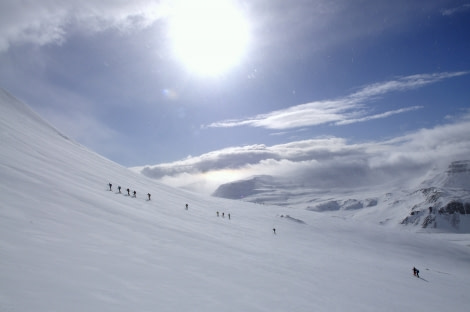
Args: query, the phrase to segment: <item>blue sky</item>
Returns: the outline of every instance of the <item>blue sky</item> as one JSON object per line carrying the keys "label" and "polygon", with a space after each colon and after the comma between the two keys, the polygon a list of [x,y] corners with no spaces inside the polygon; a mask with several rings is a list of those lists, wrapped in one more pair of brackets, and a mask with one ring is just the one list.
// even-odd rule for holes
{"label": "blue sky", "polygon": [[[273,0],[239,1],[186,1],[138,1],[0,1],[0,86],[28,104],[64,133],[102,155],[128,167],[161,164],[187,167],[189,163],[203,163],[208,156],[255,146],[273,147],[325,139],[351,146],[373,142],[378,144],[429,129],[457,123],[468,118],[470,101],[470,2],[443,0],[421,1],[346,1],[289,1]],[[250,164],[256,159],[246,156],[238,165],[226,164],[230,168]]]}

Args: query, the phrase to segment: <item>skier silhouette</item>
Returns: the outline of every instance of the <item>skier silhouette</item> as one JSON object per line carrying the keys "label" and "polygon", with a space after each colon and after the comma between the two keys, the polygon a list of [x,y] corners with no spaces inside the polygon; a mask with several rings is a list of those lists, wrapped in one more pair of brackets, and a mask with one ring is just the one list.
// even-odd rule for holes
{"label": "skier silhouette", "polygon": [[188,204],[186,204],[185,209],[188,210]]}
{"label": "skier silhouette", "polygon": [[419,278],[419,270],[417,268],[413,267],[413,272],[414,276],[415,276]]}
{"label": "skier silhouette", "polygon": [[151,194],[150,193],[146,194],[148,195],[148,200],[150,200]]}
{"label": "skier silhouette", "polygon": [[273,233],[276,234],[276,230],[277,229],[273,228]]}
{"label": "skier silhouette", "polygon": [[112,184],[111,183],[107,184],[109,185],[109,190],[112,191]]}
{"label": "skier silhouette", "polygon": [[134,189],[133,196],[134,197],[136,197],[136,191]]}
{"label": "skier silhouette", "polygon": [[130,189],[128,187],[127,190],[128,196],[130,196]]}
{"label": "skier silhouette", "polygon": [[217,211],[217,217],[219,217],[219,211]]}
{"label": "skier silhouette", "polygon": [[121,186],[118,186],[118,192],[121,193]]}

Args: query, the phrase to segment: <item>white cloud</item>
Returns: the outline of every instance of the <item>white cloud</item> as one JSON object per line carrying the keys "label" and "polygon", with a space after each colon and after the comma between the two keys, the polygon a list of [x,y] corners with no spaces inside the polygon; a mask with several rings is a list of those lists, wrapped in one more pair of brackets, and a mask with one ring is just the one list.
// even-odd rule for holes
{"label": "white cloud", "polygon": [[167,13],[165,7],[161,2],[145,0],[128,1],[124,0],[114,1],[101,1],[87,0],[77,1],[47,0],[27,1],[5,0],[0,2],[0,52],[7,50],[13,44],[30,43],[40,45],[55,43],[59,44],[65,40],[68,32],[71,28],[75,27],[81,31],[97,32],[112,28],[126,31],[135,28],[145,28]]}
{"label": "white cloud", "polygon": [[351,188],[376,185],[397,180],[410,181],[420,177],[434,166],[444,167],[454,160],[468,159],[470,150],[470,138],[467,133],[470,128],[470,114],[466,113],[463,117],[451,123],[421,130],[386,141],[355,144],[348,143],[345,139],[335,137],[306,140],[271,146],[255,145],[229,148],[171,163],[149,166],[142,169],[144,174],[175,186],[186,187],[203,192],[211,193],[220,184],[257,175],[271,175],[285,178],[297,184],[317,188],[345,187]]}
{"label": "white cloud", "polygon": [[215,128],[222,127],[248,126],[282,130],[287,129],[319,125],[327,123],[332,123],[338,125],[367,121],[372,119],[385,118],[397,114],[419,109],[419,105],[374,115],[367,115],[365,104],[389,93],[394,92],[400,92],[415,89],[447,79],[468,74],[468,72],[444,72],[442,73],[411,75],[403,77],[399,77],[393,80],[367,85],[361,88],[357,91],[347,96],[338,99],[319,101],[293,106],[286,109],[279,110],[241,120],[228,120],[215,122],[206,126]]}
{"label": "white cloud", "polygon": [[343,125],[361,122],[377,119],[385,118],[394,115],[399,114],[410,111],[418,110],[423,108],[423,106],[411,106],[413,107],[404,108],[396,110],[386,112],[374,115],[372,115],[356,119],[351,119],[340,121],[335,124],[339,125]]}
{"label": "white cloud", "polygon": [[447,16],[451,16],[457,13],[460,13],[470,9],[470,3],[466,3],[459,6],[447,9],[442,10],[442,15]]}

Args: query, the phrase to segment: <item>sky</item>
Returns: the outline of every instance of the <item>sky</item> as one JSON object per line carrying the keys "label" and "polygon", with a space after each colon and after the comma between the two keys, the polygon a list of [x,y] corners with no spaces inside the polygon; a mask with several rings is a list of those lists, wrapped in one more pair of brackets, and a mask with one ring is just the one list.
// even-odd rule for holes
{"label": "sky", "polygon": [[[367,154],[367,146],[394,146],[407,151],[415,146],[397,142],[421,142],[421,154],[434,153],[439,144],[423,144],[437,137],[435,133],[454,133],[468,125],[470,102],[470,2],[445,0],[419,1],[388,1],[376,0],[354,1],[301,1],[261,0],[251,1],[213,0],[187,1],[9,1],[1,0],[0,7],[0,86],[26,103],[66,135],[98,153],[126,167],[148,166],[154,169],[153,176],[159,178],[162,171],[178,173],[167,178],[181,178],[182,171],[205,173],[215,170],[212,166],[204,168],[208,158],[217,159],[222,176],[241,177],[254,173],[226,171],[276,162],[276,172],[282,172],[282,163],[294,161],[288,155],[305,155],[294,159],[318,164],[319,158],[305,151],[305,147],[322,149],[324,158],[347,153],[356,162],[366,158],[368,168],[374,167],[374,154]],[[468,133],[457,132],[459,140],[443,138],[455,158],[468,152]],[[255,151],[225,162],[227,151]],[[269,153],[260,156],[259,149],[271,151],[285,149],[284,155]],[[361,157],[345,152],[358,149],[364,151]]]}

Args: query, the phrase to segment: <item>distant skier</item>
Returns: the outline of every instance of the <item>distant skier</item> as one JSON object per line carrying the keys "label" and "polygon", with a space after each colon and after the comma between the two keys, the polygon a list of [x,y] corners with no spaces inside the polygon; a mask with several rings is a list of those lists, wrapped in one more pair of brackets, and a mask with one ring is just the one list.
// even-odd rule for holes
{"label": "distant skier", "polygon": [[228,215],[229,221],[231,218],[231,216],[229,212]]}
{"label": "distant skier", "polygon": [[419,270],[417,268],[413,267],[413,271],[414,275],[415,276],[419,278]]}
{"label": "distant skier", "polygon": [[186,204],[185,207],[186,210],[188,210],[188,204]]}
{"label": "distant skier", "polygon": [[224,212],[222,212],[222,216],[224,219]]}
{"label": "distant skier", "polygon": [[107,184],[109,185],[109,190],[112,191],[112,184],[111,183]]}
{"label": "distant skier", "polygon": [[219,211],[217,211],[217,217],[219,217]]}
{"label": "distant skier", "polygon": [[273,233],[276,234],[276,230],[277,229],[273,228]]}
{"label": "distant skier", "polygon": [[121,193],[121,186],[118,186],[118,193]]}
{"label": "distant skier", "polygon": [[150,193],[146,194],[148,195],[148,199],[150,202],[151,194]]}
{"label": "distant skier", "polygon": [[130,196],[130,189],[128,187],[127,190],[128,196]]}
{"label": "distant skier", "polygon": [[133,193],[133,197],[136,197],[136,191],[134,189]]}

